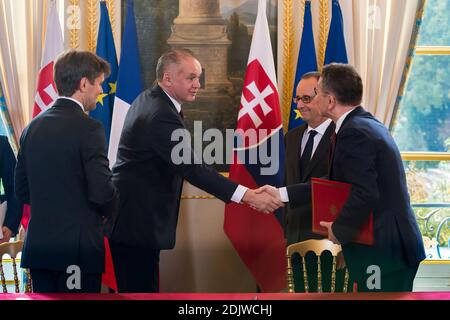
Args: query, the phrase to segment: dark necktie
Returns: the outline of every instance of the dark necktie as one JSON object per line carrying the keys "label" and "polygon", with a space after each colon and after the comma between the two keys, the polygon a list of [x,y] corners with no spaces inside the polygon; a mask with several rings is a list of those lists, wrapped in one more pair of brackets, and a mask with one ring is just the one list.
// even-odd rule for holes
{"label": "dark necktie", "polygon": [[182,110],[180,110],[179,114],[182,119],[183,121],[184,119],[184,114]]}
{"label": "dark necktie", "polygon": [[330,138],[330,145],[328,158],[329,172],[331,171],[332,161],[334,153],[336,142],[336,132],[333,132],[333,133]]}
{"label": "dark necktie", "polygon": [[314,142],[314,138],[317,133],[316,131],[312,130],[309,132],[309,136],[300,160],[300,165],[301,173],[302,177],[304,177],[306,169],[311,158]]}

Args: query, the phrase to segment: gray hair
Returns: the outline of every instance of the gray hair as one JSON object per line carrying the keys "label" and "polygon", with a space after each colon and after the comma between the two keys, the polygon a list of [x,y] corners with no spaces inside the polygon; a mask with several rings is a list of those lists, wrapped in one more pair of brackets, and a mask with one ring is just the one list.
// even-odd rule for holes
{"label": "gray hair", "polygon": [[177,48],[179,49],[174,49],[167,52],[162,55],[158,60],[156,70],[156,78],[157,82],[162,81],[164,74],[169,66],[173,64],[180,64],[181,59],[188,58],[192,58],[196,59],[196,58],[191,50],[184,48]]}

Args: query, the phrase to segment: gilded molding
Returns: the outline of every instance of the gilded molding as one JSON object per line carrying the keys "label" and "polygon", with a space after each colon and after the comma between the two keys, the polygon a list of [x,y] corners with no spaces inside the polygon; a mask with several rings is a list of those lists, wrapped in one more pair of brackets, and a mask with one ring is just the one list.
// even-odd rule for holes
{"label": "gilded molding", "polygon": [[329,27],[328,6],[328,0],[320,0],[319,7],[319,20],[320,24],[319,41],[318,67],[318,70],[321,71],[324,63],[325,54],[326,48],[326,44],[328,36]]}
{"label": "gilded molding", "polygon": [[216,197],[212,196],[186,196],[182,195],[181,198],[181,200],[195,200],[199,199],[204,200],[209,200],[216,199]]}
{"label": "gilded molding", "polygon": [[[76,27],[79,23],[80,15],[79,17],[79,12],[74,9],[70,12],[71,24],[72,22],[72,28],[70,28],[70,46],[73,50],[74,49],[78,48],[79,44],[79,29]],[[70,5],[73,7],[79,7],[79,0],[70,0]]]}
{"label": "gilded molding", "polygon": [[97,12],[99,4],[99,0],[88,0],[87,3],[87,33],[88,37],[87,41],[88,45],[88,50],[92,52],[95,52],[96,48],[97,32],[97,27],[98,21],[97,17],[98,13]]}
{"label": "gilded molding", "polygon": [[450,46],[417,46],[415,49],[415,54],[418,55],[450,55]]}
{"label": "gilded molding", "polygon": [[292,63],[293,57],[293,0],[283,0],[283,32],[284,36],[283,43],[283,62],[284,60],[283,69],[283,86],[282,101],[283,125],[285,133],[288,129],[288,127],[290,108],[291,104],[290,104],[293,87],[293,61]]}
{"label": "gilded molding", "polygon": [[446,152],[401,152],[401,154],[402,160],[407,161],[450,161],[450,153]]}
{"label": "gilded molding", "polygon": [[106,0],[106,2],[109,14],[110,19],[111,27],[113,31],[113,35],[114,34],[115,26],[115,13],[114,0]]}
{"label": "gilded molding", "polygon": [[424,265],[450,265],[450,260],[424,260],[419,264]]}
{"label": "gilded molding", "polygon": [[[203,200],[212,200],[217,198],[213,196],[190,196],[182,195],[181,198],[183,200],[194,200],[198,199]],[[229,173],[227,172],[220,172],[221,175],[227,178],[229,177]]]}
{"label": "gilded molding", "polygon": [[[302,32],[303,32],[304,24],[304,18],[305,10],[306,0],[305,0],[301,0],[300,9],[300,17],[299,15],[300,20],[300,24]],[[311,0],[307,0],[307,1],[311,2]]]}
{"label": "gilded molding", "polygon": [[407,79],[409,75],[414,55],[414,51],[416,47],[417,40],[420,28],[422,21],[423,15],[427,0],[421,0],[418,4],[416,14],[415,21],[411,37],[407,55],[397,96],[394,107],[393,112],[392,120],[390,122],[390,129],[393,128],[397,120],[398,111],[401,100],[405,90]]}

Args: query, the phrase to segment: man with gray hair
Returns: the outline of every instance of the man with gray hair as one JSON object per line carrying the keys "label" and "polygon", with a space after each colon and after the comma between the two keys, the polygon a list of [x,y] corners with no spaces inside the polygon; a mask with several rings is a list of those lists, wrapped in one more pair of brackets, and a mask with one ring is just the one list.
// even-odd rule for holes
{"label": "man with gray hair", "polygon": [[[330,138],[335,129],[335,125],[330,119],[323,116],[319,113],[319,107],[315,98],[317,94],[315,92],[320,76],[320,72],[307,72],[301,78],[296,89],[296,95],[293,99],[297,106],[297,110],[301,113],[303,124],[290,130],[285,134],[285,183],[289,185],[298,183],[309,182],[311,178],[316,177],[320,178],[326,176],[328,172],[328,152],[330,144]],[[296,208],[284,207],[284,228],[287,241],[287,245],[311,239],[321,239],[325,237],[312,232],[312,207],[310,202]],[[322,276],[322,287],[324,292],[331,291],[331,281],[332,259],[330,254],[326,253],[321,256]],[[306,258],[306,268],[309,275],[309,292],[317,292],[318,288],[317,277],[317,256],[308,254]],[[298,255],[292,256],[295,292],[304,292],[303,267]],[[344,275],[343,270],[339,270],[337,276],[337,291],[342,290]]]}
{"label": "man with gray hair", "polygon": [[200,87],[200,78],[202,71],[200,63],[188,49],[175,49],[164,54],[159,58],[156,69],[157,83],[153,88],[145,91],[137,97],[127,113],[118,148],[117,161],[113,169],[114,180],[121,194],[121,208],[115,225],[110,243],[119,292],[159,292],[158,275],[160,250],[173,248],[175,244],[176,230],[182,185],[184,178],[193,185],[210,193],[225,202],[243,202],[263,212],[271,212],[283,205],[281,201],[266,194],[258,194],[225,178],[210,167],[196,163],[194,153],[189,147],[187,157],[190,161],[180,163],[171,158],[172,151],[179,142],[171,139],[173,131],[185,130],[181,103],[194,101]]}

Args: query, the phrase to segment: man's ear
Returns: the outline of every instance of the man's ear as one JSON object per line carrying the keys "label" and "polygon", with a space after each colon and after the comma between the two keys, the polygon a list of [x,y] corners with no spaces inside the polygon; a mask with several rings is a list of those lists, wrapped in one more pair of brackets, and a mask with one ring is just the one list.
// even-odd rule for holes
{"label": "man's ear", "polygon": [[164,72],[162,81],[165,86],[171,86],[172,82],[171,75],[169,72]]}
{"label": "man's ear", "polygon": [[335,107],[336,103],[336,98],[334,96],[330,95],[329,96],[329,105],[333,108]]}
{"label": "man's ear", "polygon": [[84,77],[80,80],[79,87],[80,92],[84,92],[85,91],[88,79],[85,77]]}
{"label": "man's ear", "polygon": [[328,97],[328,109],[331,113],[335,109],[336,103],[336,98],[334,96],[330,95]]}

